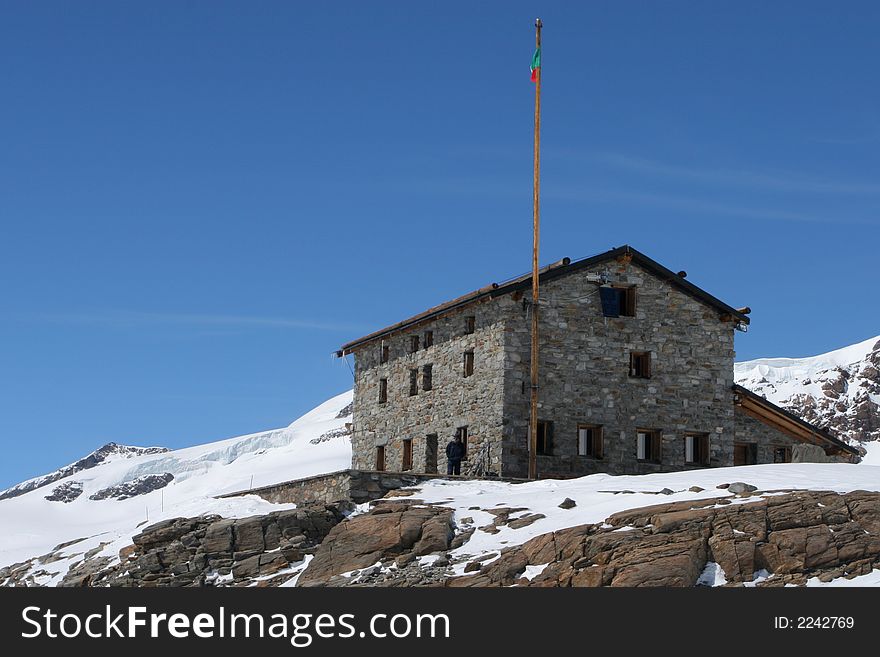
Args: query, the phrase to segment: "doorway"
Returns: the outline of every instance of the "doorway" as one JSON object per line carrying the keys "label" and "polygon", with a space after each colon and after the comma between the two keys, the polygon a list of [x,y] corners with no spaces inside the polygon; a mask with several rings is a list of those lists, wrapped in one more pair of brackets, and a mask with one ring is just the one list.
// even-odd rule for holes
{"label": "doorway", "polygon": [[757,443],[734,443],[734,466],[745,465],[753,465],[757,463]]}
{"label": "doorway", "polygon": [[438,434],[428,434],[426,437],[425,464],[425,473],[437,474],[438,470]]}

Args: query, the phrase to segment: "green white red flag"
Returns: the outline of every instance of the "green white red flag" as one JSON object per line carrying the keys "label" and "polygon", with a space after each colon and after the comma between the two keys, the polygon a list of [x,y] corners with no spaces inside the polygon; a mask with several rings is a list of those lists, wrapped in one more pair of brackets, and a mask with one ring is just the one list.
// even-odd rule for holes
{"label": "green white red flag", "polygon": [[541,49],[537,48],[534,53],[530,67],[531,74],[531,78],[530,78],[532,82],[537,82],[538,76],[538,72],[541,66]]}

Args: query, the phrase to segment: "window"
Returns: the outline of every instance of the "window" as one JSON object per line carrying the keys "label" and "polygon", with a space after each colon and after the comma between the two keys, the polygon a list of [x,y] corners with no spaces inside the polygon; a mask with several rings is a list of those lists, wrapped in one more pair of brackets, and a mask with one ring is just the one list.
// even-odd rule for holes
{"label": "window", "polygon": [[630,363],[630,376],[638,378],[651,378],[651,356],[650,352],[631,352]]}
{"label": "window", "polygon": [[774,463],[791,463],[791,448],[784,446],[778,446],[773,448]]}
{"label": "window", "polygon": [[734,442],[734,465],[752,465],[757,464],[757,443],[746,443]]}
{"label": "window", "polygon": [[403,445],[401,468],[402,471],[407,471],[412,469],[413,451],[412,439],[405,439],[402,441]]}
{"label": "window", "polygon": [[375,469],[378,471],[384,471],[386,466],[385,465],[385,446],[376,446],[376,465]]}
{"label": "window", "polygon": [[469,351],[464,353],[463,358],[463,376],[466,377],[472,376],[474,372],[474,351]]}
{"label": "window", "polygon": [[420,339],[418,335],[410,336],[410,353],[413,354],[419,351],[419,343]]}
{"label": "window", "polygon": [[410,369],[410,380],[409,395],[414,396],[418,394],[418,368]]}
{"label": "window", "polygon": [[603,315],[607,317],[635,316],[636,288],[632,286],[628,287],[624,286],[618,287],[600,287],[600,298],[602,306]]}
{"label": "window", "polygon": [[464,454],[463,459],[467,459],[468,447],[468,426],[463,426],[456,429],[456,435],[461,437],[463,448]]}
{"label": "window", "polygon": [[388,380],[382,377],[379,382],[379,403],[387,403],[387,386]]}
{"label": "window", "polygon": [[465,334],[473,334],[475,331],[475,316],[466,316],[465,319],[465,328],[464,330]]}
{"label": "window", "polygon": [[657,463],[661,463],[661,431],[641,429],[637,431],[637,459],[641,461]]}
{"label": "window", "polygon": [[387,363],[389,359],[389,351],[390,353],[389,345],[382,345],[380,351],[380,363]]}
{"label": "window", "polygon": [[552,422],[539,420],[537,424],[537,436],[536,455],[548,455],[552,454],[552,446],[553,424]]}
{"label": "window", "polygon": [[603,434],[601,426],[589,425],[578,425],[578,455],[590,457],[598,459],[602,458],[603,446]]}
{"label": "window", "polygon": [[685,463],[692,465],[709,465],[710,461],[709,442],[709,435],[704,433],[702,434],[685,434]]}
{"label": "window", "polygon": [[429,330],[424,332],[423,341],[424,348],[427,349],[433,345],[434,341],[433,331]]}
{"label": "window", "polygon": [[422,367],[422,386],[424,391],[428,391],[432,390],[432,366],[433,365],[429,364]]}

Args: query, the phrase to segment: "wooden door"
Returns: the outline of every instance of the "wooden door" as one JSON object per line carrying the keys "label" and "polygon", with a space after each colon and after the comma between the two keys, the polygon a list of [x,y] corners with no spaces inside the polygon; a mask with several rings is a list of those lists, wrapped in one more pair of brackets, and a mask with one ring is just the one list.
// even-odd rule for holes
{"label": "wooden door", "polygon": [[438,459],[438,438],[437,434],[429,434],[426,438],[425,461],[425,473],[437,473]]}

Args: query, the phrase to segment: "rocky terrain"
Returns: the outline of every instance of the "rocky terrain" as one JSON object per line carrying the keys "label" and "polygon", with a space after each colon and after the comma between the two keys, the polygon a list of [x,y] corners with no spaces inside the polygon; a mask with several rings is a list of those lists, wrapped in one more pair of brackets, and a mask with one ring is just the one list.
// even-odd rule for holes
{"label": "rocky terrain", "polygon": [[880,336],[857,344],[818,356],[806,358],[770,358],[743,362],[735,364],[735,375],[737,382],[835,435],[853,444],[880,440]]}
{"label": "rocky terrain", "polygon": [[[760,491],[742,482],[722,485],[724,495],[654,505],[617,512],[600,523],[579,524],[539,535],[523,543],[477,556],[468,553],[468,543],[477,532],[491,534],[528,527],[545,516],[512,507],[472,508],[489,514],[493,522],[478,527],[471,516],[457,518],[454,510],[441,504],[426,504],[401,490],[356,513],[349,504],[317,505],[234,520],[211,516],[168,519],[146,527],[119,551],[118,559],[100,555],[102,545],[83,553],[61,581],[61,586],[359,586],[530,587],[665,586],[688,587],[697,585],[762,586],[804,585],[811,577],[823,581],[865,575],[880,566],[880,492]],[[31,586],[40,576],[39,566],[51,564],[59,553],[69,554],[71,543],[39,557],[0,570],[0,583],[16,586]],[[567,497],[558,507],[572,512],[578,505]]]}
{"label": "rocky terrain", "polygon": [[[60,582],[60,586],[71,587],[93,586],[150,587],[159,586],[278,585],[289,579],[306,561],[329,532],[352,508],[344,503],[337,505],[316,505],[241,519],[225,519],[215,515],[167,519],[146,527],[132,539],[132,544],[121,549],[117,559],[101,555],[105,542],[82,553]],[[57,546],[48,554],[0,569],[0,582],[8,586],[34,586],[44,574],[40,568],[69,557],[71,548],[75,549],[77,540]]]}

